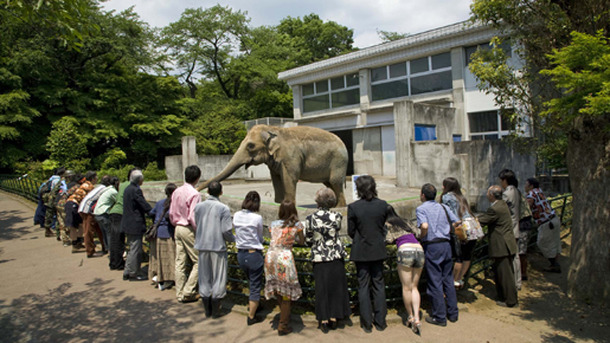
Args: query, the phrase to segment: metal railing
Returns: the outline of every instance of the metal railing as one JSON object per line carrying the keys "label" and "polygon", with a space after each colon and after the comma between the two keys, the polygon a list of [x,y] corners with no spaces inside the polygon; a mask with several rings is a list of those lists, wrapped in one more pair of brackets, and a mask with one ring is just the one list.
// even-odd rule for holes
{"label": "metal railing", "polygon": [[[0,175],[0,189],[26,198],[33,201],[37,201],[37,193],[42,181],[32,179],[26,176]],[[396,257],[395,245],[388,245],[388,257],[384,264],[384,275],[386,279],[386,303],[402,301],[400,281],[397,276]],[[295,257],[299,279],[302,284],[303,296],[297,301],[305,306],[313,308],[315,292],[313,285],[313,266],[310,258]],[[229,250],[229,266],[228,276],[229,286],[228,293],[248,298],[248,294],[234,289],[248,289],[248,280],[241,274],[241,270],[237,263],[237,252],[233,245]],[[547,199],[560,218],[563,235],[562,239],[571,234],[572,202],[572,194],[567,194]],[[476,244],[473,254],[473,259],[469,273],[466,275],[466,279],[484,272],[490,268],[492,263],[487,253],[488,247],[487,236]],[[355,270],[346,259],[346,275],[348,279],[348,291],[350,295],[350,303],[357,304],[357,279]],[[531,230],[527,246],[534,246],[536,241],[537,230]],[[294,245],[297,250],[309,249],[307,247]],[[422,276],[422,282],[425,282],[425,272]],[[346,244],[346,248],[350,249],[350,244]]]}

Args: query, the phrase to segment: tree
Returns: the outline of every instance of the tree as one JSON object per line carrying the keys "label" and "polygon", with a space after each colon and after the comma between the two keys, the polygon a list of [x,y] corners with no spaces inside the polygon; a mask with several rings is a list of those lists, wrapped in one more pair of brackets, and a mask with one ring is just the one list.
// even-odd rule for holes
{"label": "tree", "polygon": [[473,20],[493,26],[499,30],[502,36],[508,36],[520,48],[518,52],[525,64],[522,68],[511,68],[500,54],[491,52],[491,58],[479,58],[472,70],[480,80],[482,87],[496,96],[496,101],[502,106],[515,108],[520,115],[530,118],[538,131],[548,129],[553,135],[544,135],[544,139],[563,139],[567,145],[565,160],[570,176],[574,208],[572,222],[572,261],[568,277],[569,294],[586,301],[601,300],[607,303],[610,299],[610,287],[605,268],[610,262],[609,232],[604,224],[610,220],[608,196],[610,192],[610,116],[608,112],[608,42],[607,38],[610,31],[610,3],[603,0],[560,1],[542,0],[528,1],[498,0],[475,0],[471,6]]}
{"label": "tree", "polygon": [[85,158],[88,154],[86,146],[86,140],[78,130],[78,122],[75,118],[66,116],[54,123],[46,144],[47,151],[49,152],[51,160],[57,162],[58,165],[67,166],[74,169],[84,170],[89,162]]}
{"label": "tree", "polygon": [[393,41],[405,38],[408,36],[408,33],[404,33],[394,32],[389,31],[377,30],[377,33],[380,38],[384,43]]}
{"label": "tree", "polygon": [[179,20],[170,24],[161,31],[162,44],[167,50],[179,73],[179,77],[187,84],[190,90],[191,97],[194,98],[197,89],[196,78],[199,74],[208,79],[216,80],[223,91],[228,98],[238,98],[239,77],[229,71],[227,67],[231,61],[233,52],[237,50],[241,37],[247,33],[249,19],[240,11],[235,12],[230,8],[217,5],[207,9],[186,9]]}
{"label": "tree", "polygon": [[300,54],[296,59],[297,65],[303,65],[329,58],[334,57],[347,52],[353,51],[353,30],[332,21],[323,22],[318,15],[313,13],[300,18],[296,18],[288,17],[282,20],[277,27],[279,33],[287,34],[295,40],[294,46]]}

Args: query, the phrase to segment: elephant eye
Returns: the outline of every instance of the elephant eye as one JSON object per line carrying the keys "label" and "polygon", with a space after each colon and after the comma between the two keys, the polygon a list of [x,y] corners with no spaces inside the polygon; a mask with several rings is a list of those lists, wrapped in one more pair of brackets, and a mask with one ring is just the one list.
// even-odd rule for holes
{"label": "elephant eye", "polygon": [[247,145],[247,149],[250,150],[251,150],[255,148],[255,144],[253,143],[248,143]]}

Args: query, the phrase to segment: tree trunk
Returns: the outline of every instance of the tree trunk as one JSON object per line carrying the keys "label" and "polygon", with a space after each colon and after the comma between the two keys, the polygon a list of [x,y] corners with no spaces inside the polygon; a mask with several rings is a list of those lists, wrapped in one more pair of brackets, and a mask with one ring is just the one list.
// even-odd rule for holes
{"label": "tree trunk", "polygon": [[608,129],[610,125],[610,114],[592,119],[580,117],[575,121],[569,140],[567,155],[567,162],[573,194],[573,209],[571,263],[568,276],[568,295],[589,303],[610,305],[610,226],[610,133]]}

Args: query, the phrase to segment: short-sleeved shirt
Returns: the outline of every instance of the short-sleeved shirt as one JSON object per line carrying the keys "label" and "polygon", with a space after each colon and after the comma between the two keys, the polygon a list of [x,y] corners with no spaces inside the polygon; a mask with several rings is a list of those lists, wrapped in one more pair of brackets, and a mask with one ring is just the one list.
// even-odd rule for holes
{"label": "short-sleeved shirt", "polygon": [[235,229],[235,235],[236,247],[239,249],[250,249],[263,250],[263,220],[261,215],[245,209],[242,210],[235,213],[233,217],[233,225]]}
{"label": "short-sleeved shirt", "polygon": [[[420,226],[424,223],[428,223],[428,230],[426,235],[422,237],[422,242],[431,241],[437,239],[449,239],[450,228],[450,224],[447,219],[447,215],[448,213],[451,223],[459,220],[455,214],[445,205],[440,204],[432,200],[430,200],[425,202],[416,209],[417,225]],[[447,210],[447,214],[446,213],[443,207]]]}

